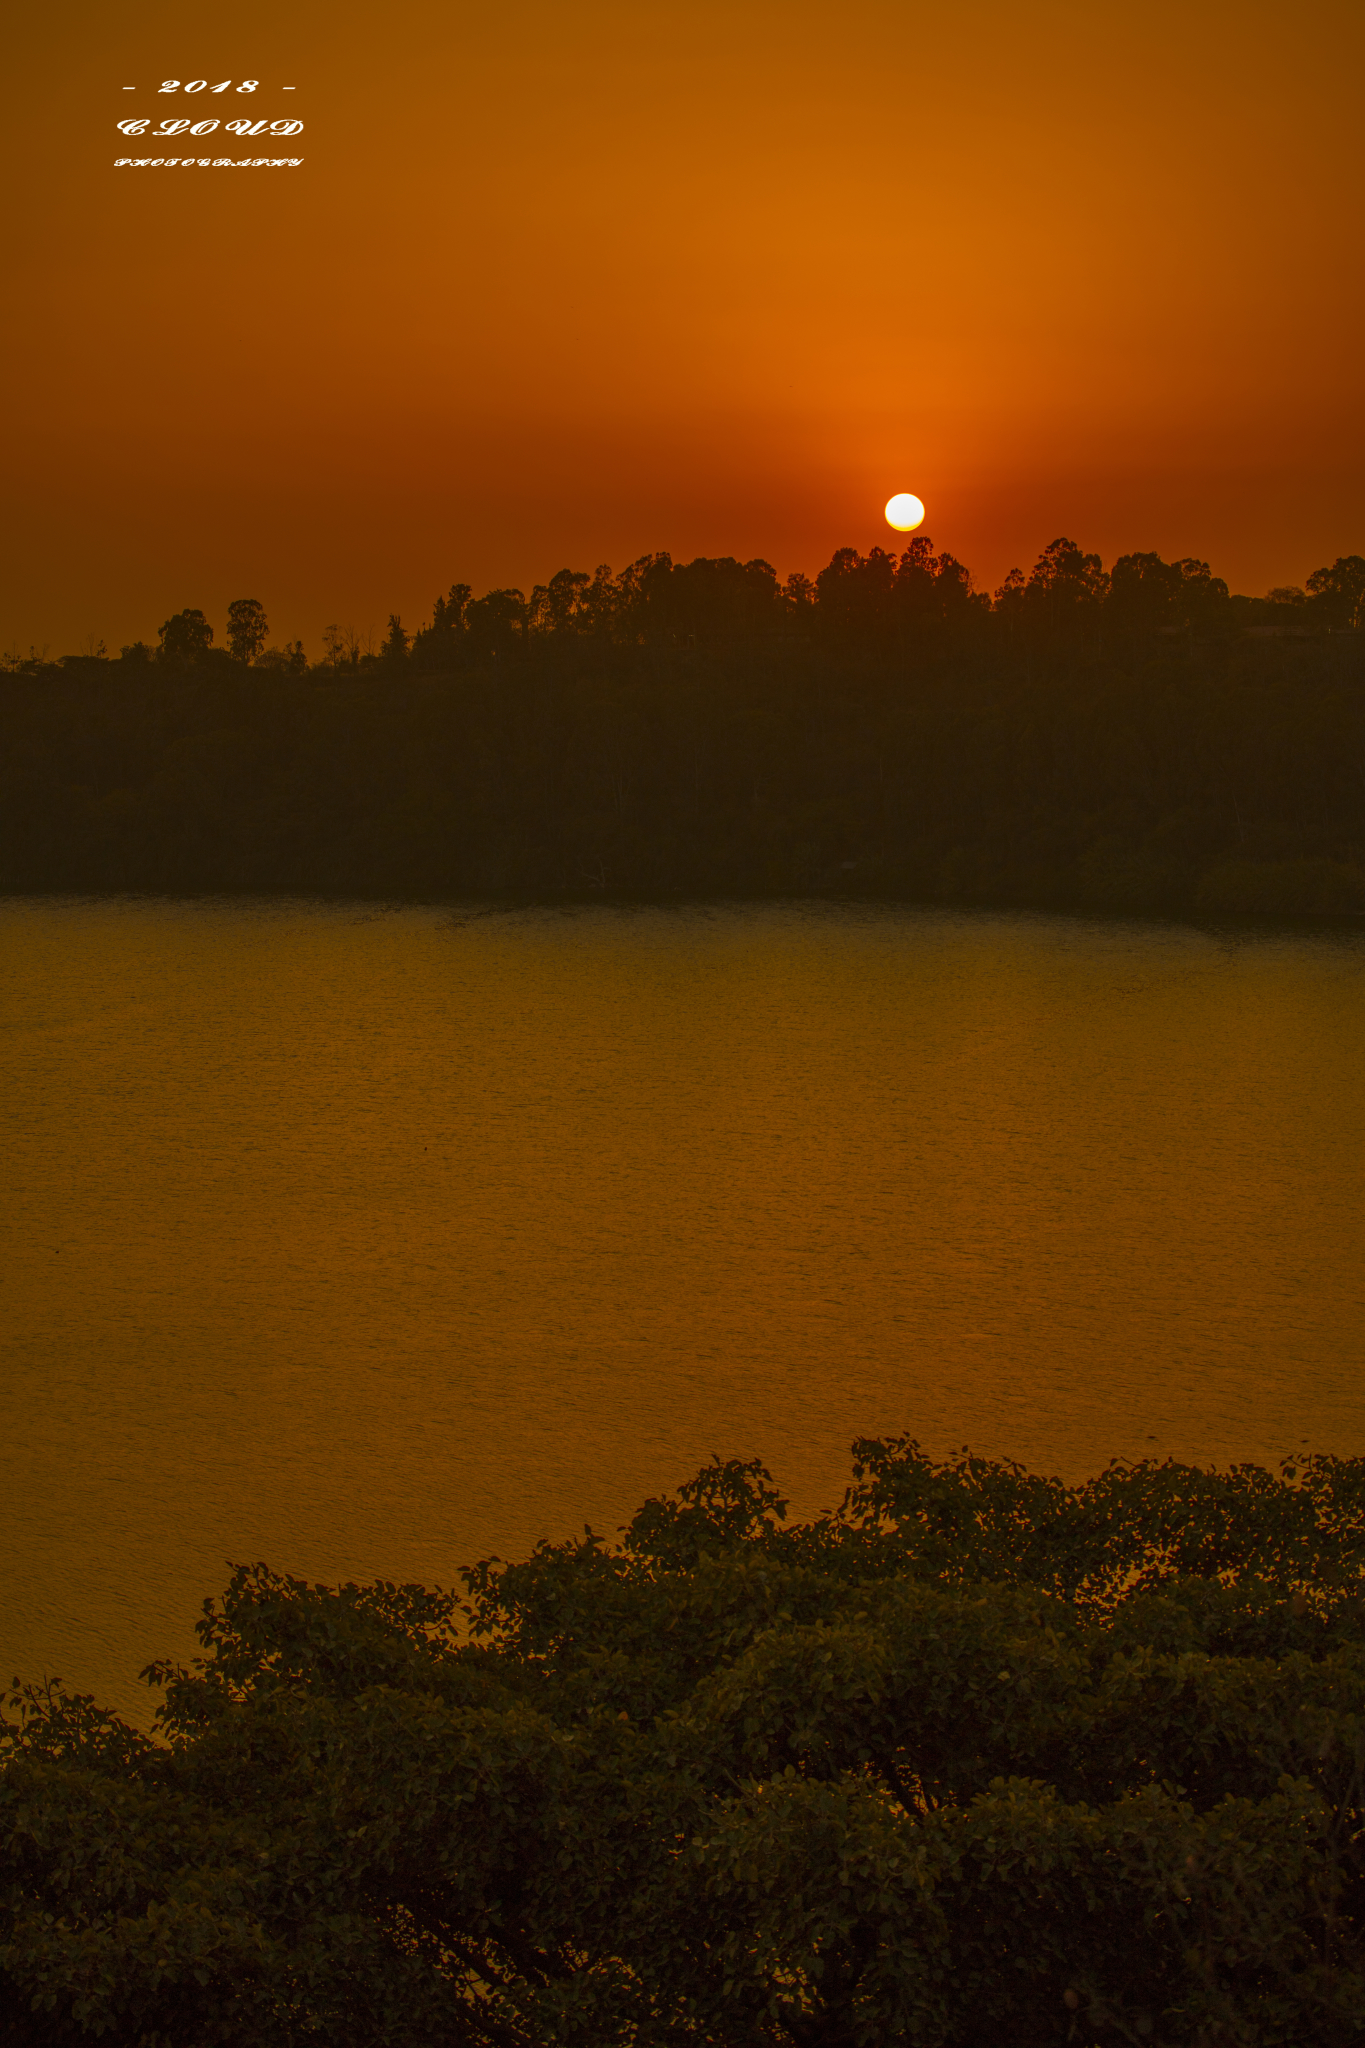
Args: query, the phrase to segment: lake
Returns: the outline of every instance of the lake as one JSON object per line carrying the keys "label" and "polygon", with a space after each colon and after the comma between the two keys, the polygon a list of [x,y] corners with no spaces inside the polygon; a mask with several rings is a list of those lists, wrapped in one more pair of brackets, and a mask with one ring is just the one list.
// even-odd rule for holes
{"label": "lake", "polygon": [[8,1559],[0,1596],[0,1674],[54,1672],[146,1720],[136,1669],[155,1654],[188,1654],[198,1605],[243,1558],[322,1580],[378,1576],[450,1583],[458,1564],[592,1526],[607,1532],[715,1454],[762,1455],[801,1513],[840,1498],[855,1435],[910,1431],[937,1452],[961,1443],[1076,1478],[1118,1455],[1271,1460],[1300,1446],[1365,1453],[1365,934],[1253,931],[823,904],[487,911],[282,902],[0,901],[4,1158],[0,1507]]}

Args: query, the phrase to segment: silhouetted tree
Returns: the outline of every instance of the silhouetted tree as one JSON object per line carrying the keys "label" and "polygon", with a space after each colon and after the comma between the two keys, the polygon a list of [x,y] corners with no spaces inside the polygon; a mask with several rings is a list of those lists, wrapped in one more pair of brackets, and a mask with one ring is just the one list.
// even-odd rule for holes
{"label": "silhouetted tree", "polygon": [[1365,627],[1365,556],[1352,555],[1337,558],[1330,568],[1322,567],[1307,578],[1306,590],[1312,601],[1314,612],[1330,626],[1338,630]]}
{"label": "silhouetted tree", "polygon": [[1111,621],[1121,632],[1141,634],[1179,623],[1177,613],[1181,579],[1178,569],[1153,552],[1127,554],[1117,559],[1111,573],[1107,608]]}
{"label": "silhouetted tree", "polygon": [[1215,626],[1229,599],[1227,584],[1211,575],[1208,563],[1189,557],[1168,564],[1157,553],[1134,553],[1118,558],[1111,573],[1105,607],[1106,620],[1119,634],[1130,638],[1155,632],[1202,631]]}
{"label": "silhouetted tree", "polygon": [[521,589],[503,588],[488,592],[483,598],[471,602],[465,607],[464,620],[472,658],[505,657],[519,645],[524,636],[527,620],[527,604]]}
{"label": "silhouetted tree", "polygon": [[187,608],[164,623],[159,630],[160,652],[163,659],[173,661],[193,661],[209,648],[214,638],[213,630],[202,610]]}
{"label": "silhouetted tree", "polygon": [[865,643],[888,620],[891,594],[897,579],[898,565],[896,559],[881,547],[874,547],[865,558],[856,548],[840,548],[815,579],[816,599],[821,625],[829,633]]}
{"label": "silhouetted tree", "polygon": [[466,583],[456,583],[451,586],[446,598],[436,600],[432,623],[434,631],[447,630],[456,634],[463,630],[465,611],[473,596],[472,586]]}
{"label": "silhouetted tree", "polygon": [[1010,569],[1002,583],[994,592],[992,611],[997,623],[997,628],[1006,648],[1013,654],[1021,645],[1024,637],[1026,579],[1021,568],[1015,566]]}
{"label": "silhouetted tree", "polygon": [[937,613],[936,590],[938,561],[932,540],[928,536],[916,535],[904,550],[896,567],[892,587],[897,610],[902,617],[913,619],[933,616]]}
{"label": "silhouetted tree", "polygon": [[464,582],[452,585],[447,596],[436,598],[431,625],[420,629],[414,636],[410,656],[413,666],[420,670],[449,672],[463,665],[465,649],[465,613],[472,596],[472,587]]}
{"label": "silhouetted tree", "polygon": [[308,667],[301,640],[293,643],[286,642],[283,647],[269,647],[258,658],[257,667],[297,675],[305,673]]}
{"label": "silhouetted tree", "polygon": [[774,624],[778,593],[777,575],[771,564],[758,557],[744,563],[728,558],[700,558],[688,564],[675,565],[665,577],[647,559],[636,565],[637,585],[645,600],[644,620],[664,628],[659,637],[700,648],[748,648]]}
{"label": "silhouetted tree", "polygon": [[589,622],[583,598],[591,583],[587,573],[562,569],[551,578],[549,584],[534,586],[529,604],[528,619],[530,631],[541,634],[559,634],[579,630]]}
{"label": "silhouetted tree", "polygon": [[1229,598],[1228,586],[1222,578],[1213,577],[1208,563],[1192,558],[1182,558],[1173,565],[1180,575],[1179,599],[1180,623],[1199,631],[1218,627],[1225,616]]}
{"label": "silhouetted tree", "polygon": [[391,614],[388,621],[388,630],[381,652],[381,658],[387,666],[397,667],[405,665],[408,657],[409,637],[403,627],[399,615]]}
{"label": "silhouetted tree", "polygon": [[227,617],[227,634],[229,650],[234,658],[249,663],[258,656],[266,644],[268,633],[268,621],[263,607],[257,599],[237,599],[229,605]]}
{"label": "silhouetted tree", "polygon": [[1075,645],[1085,643],[1091,623],[1097,621],[1110,588],[1099,555],[1086,553],[1072,540],[1061,536],[1046,547],[1038,558],[1024,591],[1025,615],[1040,626],[1043,643]]}

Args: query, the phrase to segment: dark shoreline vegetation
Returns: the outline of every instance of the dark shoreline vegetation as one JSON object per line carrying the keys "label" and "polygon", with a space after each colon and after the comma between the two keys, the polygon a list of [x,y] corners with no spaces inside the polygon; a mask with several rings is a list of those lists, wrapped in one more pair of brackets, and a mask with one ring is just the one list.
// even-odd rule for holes
{"label": "dark shoreline vegetation", "polygon": [[716,1461],[671,1497],[648,1501],[614,1545],[592,1534],[465,1570],[460,1595],[394,1584],[325,1588],[243,1565],[197,1626],[203,1654],[190,1669],[148,1667],[166,1694],[153,1738],[51,1684],[11,1696],[0,1755],[0,2040],[17,2048],[287,2048],[310,2042],[391,2048],[697,2048],[1036,2048],[1055,2043],[1347,2048],[1365,2033],[1365,1460],[1310,1456],[1279,1470],[1120,1464],[1076,1487],[965,1454],[936,1462],[904,1438],[854,1444],[854,1481],[839,1509],[796,1526],[760,1464]]}
{"label": "dark shoreline vegetation", "polygon": [[1347,556],[1263,600],[1234,596],[1204,563],[1128,554],[1111,568],[1064,539],[987,597],[960,563],[918,538],[899,556],[842,549],[816,578],[779,581],[767,563],[646,556],[621,574],[562,572],[532,594],[455,585],[415,637],[394,616],[381,649],[329,627],[324,661],[309,666],[301,645],[270,649],[260,604],[234,602],[223,649],[203,613],[188,609],[120,656],[11,657],[0,680],[0,891],[29,892],[272,893],[424,900],[497,897],[661,900],[808,895],[1166,915],[1353,916],[1365,911],[1365,557]]}

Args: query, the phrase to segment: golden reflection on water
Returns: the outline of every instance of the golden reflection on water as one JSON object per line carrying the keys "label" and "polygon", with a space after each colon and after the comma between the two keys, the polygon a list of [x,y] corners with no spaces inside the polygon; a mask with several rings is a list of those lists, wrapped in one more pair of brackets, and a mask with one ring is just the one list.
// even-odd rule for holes
{"label": "golden reflection on water", "polygon": [[962,1442],[1074,1477],[1117,1454],[1270,1459],[1297,1445],[1365,1452],[1360,1372],[1365,1301],[1365,939],[828,906],[502,913],[288,904],[3,902],[4,1366],[0,1395],[0,1509],[9,1559],[0,1600],[0,1676],[48,1668],[146,1716],[135,1668],[156,1653],[186,1654],[197,1603],[244,1557],[317,1578],[389,1576],[449,1582],[458,1563],[592,1524],[607,1530],[713,1453],[762,1454],[803,1512],[839,1497],[853,1435],[910,1429],[937,1450]]}

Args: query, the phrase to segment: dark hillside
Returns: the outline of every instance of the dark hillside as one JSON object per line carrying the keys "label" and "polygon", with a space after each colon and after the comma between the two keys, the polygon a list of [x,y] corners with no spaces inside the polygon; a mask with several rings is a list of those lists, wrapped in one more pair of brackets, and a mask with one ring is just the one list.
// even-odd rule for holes
{"label": "dark hillside", "polygon": [[248,662],[164,628],[162,650],[15,664],[0,681],[0,887],[8,891],[266,891],[435,898],[499,893],[656,898],[839,891],[893,898],[1163,912],[1349,914],[1365,910],[1365,634],[1342,604],[1232,599],[1203,566],[1124,557],[1110,576],[1066,542],[987,600],[959,565],[920,542],[899,559],[842,551],[816,581],[778,582],[766,563],[645,561],[617,577],[562,575],[532,594],[454,590],[411,644],[396,619],[382,655],[343,654],[308,669],[300,654]]}

